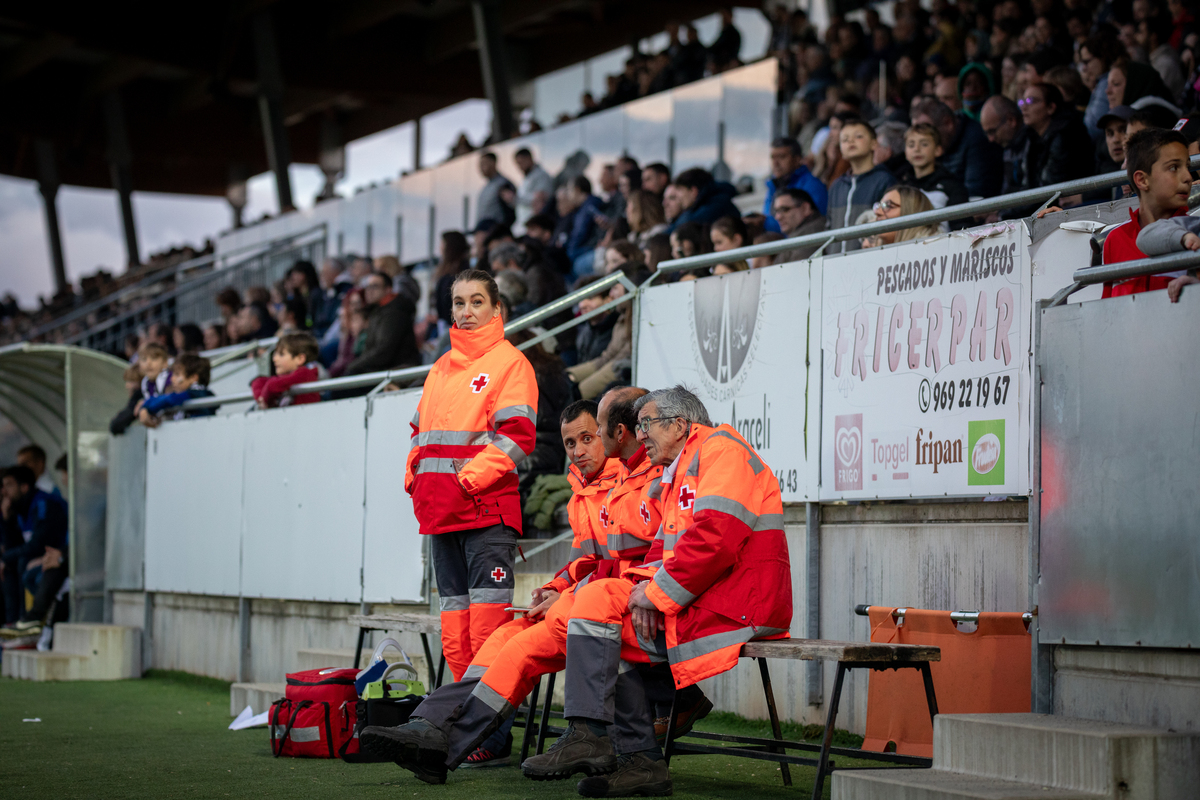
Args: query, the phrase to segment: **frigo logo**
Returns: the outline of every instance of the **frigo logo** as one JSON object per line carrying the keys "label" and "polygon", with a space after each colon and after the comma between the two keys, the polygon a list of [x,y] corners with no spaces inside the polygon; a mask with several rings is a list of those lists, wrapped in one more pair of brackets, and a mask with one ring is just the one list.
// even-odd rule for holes
{"label": "frigo logo", "polygon": [[692,305],[695,332],[693,350],[701,380],[712,399],[726,401],[734,396],[748,375],[757,343],[759,323],[759,307],[762,276],[760,271],[752,270],[693,281]]}

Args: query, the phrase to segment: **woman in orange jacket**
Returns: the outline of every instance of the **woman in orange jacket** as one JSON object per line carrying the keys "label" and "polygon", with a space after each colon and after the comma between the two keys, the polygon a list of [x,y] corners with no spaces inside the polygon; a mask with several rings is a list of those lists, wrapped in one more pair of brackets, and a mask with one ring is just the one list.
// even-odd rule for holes
{"label": "woman in orange jacket", "polygon": [[522,525],[516,465],[530,453],[535,445],[538,392],[533,368],[523,354],[505,340],[496,283],[486,272],[470,270],[458,274],[452,287],[451,349],[435,363],[425,383],[413,429],[404,488],[412,495],[421,534],[432,535],[432,552],[440,601],[443,651],[456,681],[460,678],[491,632],[512,617],[503,610],[513,603],[515,545]]}

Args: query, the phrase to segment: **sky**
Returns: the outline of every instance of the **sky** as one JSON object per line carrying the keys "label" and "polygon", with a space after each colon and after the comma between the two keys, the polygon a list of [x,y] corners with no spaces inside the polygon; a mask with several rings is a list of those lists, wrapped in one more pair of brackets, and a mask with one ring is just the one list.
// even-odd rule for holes
{"label": "sky", "polygon": [[[51,296],[53,283],[42,203],[35,182],[0,176],[0,296],[11,291],[24,308],[36,307],[38,296]],[[126,256],[116,192],[110,190],[63,186],[57,200],[67,277],[78,289],[78,279],[103,267],[116,275],[125,271]],[[140,192],[134,191],[133,202],[141,257],[188,244],[198,248],[232,226],[232,212],[223,198]],[[346,144],[346,172],[335,188],[344,196],[373,183],[384,183],[413,168],[414,123],[409,122]],[[577,113],[585,88],[599,97],[604,94],[605,75],[621,71],[630,49],[622,48],[536,79],[534,90],[534,116],[546,126],[563,113]],[[471,99],[423,117],[422,164],[441,163],[461,132],[478,145],[490,132],[490,105],[483,99]],[[759,11],[735,8],[735,24],[742,33],[742,58],[748,62],[764,55],[770,29]],[[243,215],[247,221],[278,212],[273,176],[266,172],[248,180],[248,202]],[[296,204],[302,208],[311,207],[325,180],[315,165],[292,165],[289,170]],[[714,15],[696,21],[701,42],[711,43],[719,32],[719,18]],[[665,33],[644,41],[643,50],[656,51],[666,45]]]}

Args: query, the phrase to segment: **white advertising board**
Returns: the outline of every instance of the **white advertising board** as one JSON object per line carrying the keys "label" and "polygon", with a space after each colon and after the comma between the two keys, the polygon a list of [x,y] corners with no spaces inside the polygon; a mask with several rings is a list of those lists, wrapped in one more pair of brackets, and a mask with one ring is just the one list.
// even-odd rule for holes
{"label": "white advertising board", "polygon": [[978,230],[889,248],[865,250],[826,262],[821,310],[823,365],[821,500],[1028,494],[1029,489],[1030,273],[1026,233],[1018,223],[995,228],[986,237]]}
{"label": "white advertising board", "polygon": [[759,453],[777,477],[784,502],[816,501],[817,487],[817,455],[819,419],[819,373],[815,366],[819,348],[819,316],[808,312],[820,299],[820,260],[814,260],[653,287],[641,294],[635,372],[637,385],[653,390],[681,383],[697,392],[715,424],[730,423]]}

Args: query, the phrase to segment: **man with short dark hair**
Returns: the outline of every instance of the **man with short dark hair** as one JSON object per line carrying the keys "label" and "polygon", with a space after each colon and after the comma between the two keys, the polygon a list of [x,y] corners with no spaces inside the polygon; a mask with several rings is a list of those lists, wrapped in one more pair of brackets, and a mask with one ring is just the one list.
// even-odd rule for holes
{"label": "man with short dark hair", "polygon": [[1003,154],[1001,148],[987,139],[979,123],[960,113],[956,114],[944,104],[937,100],[925,100],[917,105],[912,116],[912,124],[927,123],[938,129],[943,143],[943,155],[940,162],[945,169],[965,184],[971,198],[994,196],[1000,192],[1003,181]]}
{"label": "man with short dark hair", "polygon": [[4,618],[6,623],[17,623],[25,610],[23,600],[24,589],[23,580],[30,569],[38,569],[48,547],[65,553],[67,545],[67,520],[65,504],[36,487],[36,479],[29,467],[17,465],[4,470],[0,478],[0,521],[3,525],[3,535],[0,539],[0,581],[4,602]]}
{"label": "man with short dark hair", "polygon": [[489,219],[500,225],[511,225],[515,219],[515,213],[510,202],[505,200],[505,196],[515,197],[516,189],[510,180],[499,173],[495,154],[489,151],[481,154],[479,158],[479,170],[486,182],[478,197],[476,205],[476,224]]}
{"label": "man with short dark hair", "polygon": [[[817,210],[814,200],[802,189],[788,188],[779,192],[771,211],[783,229],[782,233],[787,238],[793,238],[823,231],[827,226],[827,218]],[[810,245],[792,249],[776,255],[773,262],[778,264],[808,259],[820,245]]]}
{"label": "man with short dark hair", "polygon": [[534,215],[541,214],[553,207],[550,204],[554,191],[553,178],[535,161],[529,148],[521,148],[514,155],[514,161],[525,177],[516,195],[516,222],[518,226],[523,225]]}
{"label": "man with short dark hair", "polygon": [[766,230],[782,231],[781,223],[773,216],[773,206],[777,192],[785,188],[797,188],[805,191],[812,200],[820,214],[825,215],[827,208],[828,195],[826,186],[811,173],[803,161],[803,151],[798,141],[789,137],[779,137],[772,142],[770,150],[771,176],[765,183],[767,192],[763,208]]}
{"label": "man with short dark hair", "polygon": [[392,289],[392,281],[385,273],[373,272],[365,278],[364,297],[368,310],[366,333],[363,352],[346,367],[345,375],[354,375],[412,366],[420,366],[421,356],[416,344],[413,326],[416,305],[406,296],[396,294]]}
{"label": "man with short dark hair", "polygon": [[577,277],[592,272],[595,249],[603,233],[597,222],[597,217],[603,217],[603,205],[601,200],[592,193],[592,184],[586,176],[579,175],[570,180],[565,189],[564,206],[567,210],[562,216],[572,215],[564,248],[572,264],[572,274]]}
{"label": "man with short dark hair", "polygon": [[703,226],[710,225],[718,219],[729,216],[740,219],[741,213],[731,200],[736,194],[736,189],[729,183],[715,180],[710,172],[701,168],[692,168],[679,173],[672,182],[678,193],[682,213],[669,225],[668,233],[686,222],[695,222]]}
{"label": "man with short dark hair", "polygon": [[667,166],[659,162],[654,162],[642,168],[642,188],[655,194],[661,199],[664,191],[671,180],[671,172]]}
{"label": "man with short dark hair", "polygon": [[17,465],[28,467],[34,474],[37,488],[58,499],[62,500],[62,495],[58,488],[53,482],[47,472],[46,468],[47,456],[45,450],[37,444],[30,444],[18,449],[16,460]]}

